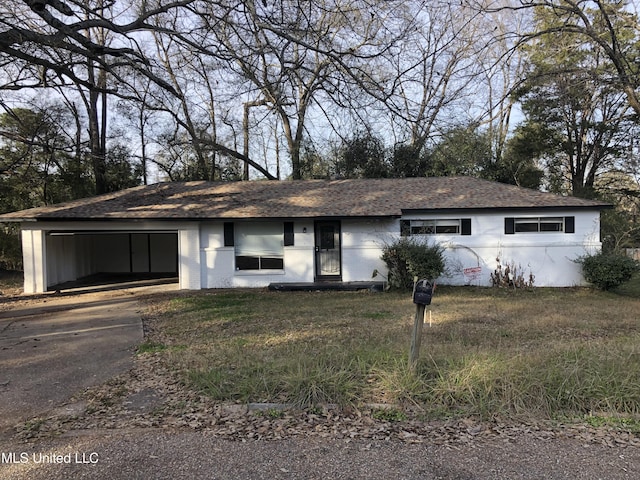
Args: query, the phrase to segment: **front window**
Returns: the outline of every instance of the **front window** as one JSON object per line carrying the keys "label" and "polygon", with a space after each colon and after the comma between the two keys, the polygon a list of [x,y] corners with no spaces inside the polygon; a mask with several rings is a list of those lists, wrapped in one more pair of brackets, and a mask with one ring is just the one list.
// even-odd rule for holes
{"label": "front window", "polygon": [[284,266],[283,224],[274,222],[241,223],[239,222],[235,224],[234,232],[235,260],[236,270],[282,270]]}
{"label": "front window", "polygon": [[537,217],[535,218],[515,218],[514,221],[515,233],[539,232],[564,232],[564,217]]}
{"label": "front window", "polygon": [[435,235],[444,234],[455,235],[459,234],[466,235],[470,234],[470,219],[426,219],[424,220],[405,220],[401,222],[401,231],[402,235]]}

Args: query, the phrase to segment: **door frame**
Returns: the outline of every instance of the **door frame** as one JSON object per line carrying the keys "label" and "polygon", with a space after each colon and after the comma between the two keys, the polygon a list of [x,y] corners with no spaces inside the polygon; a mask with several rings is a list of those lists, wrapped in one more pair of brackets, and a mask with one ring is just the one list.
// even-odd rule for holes
{"label": "door frame", "polygon": [[[342,241],[341,220],[320,220],[314,222],[314,277],[315,281],[342,281]],[[336,230],[334,233],[337,244],[336,248],[338,255],[338,274],[324,275],[320,274],[320,270],[321,236],[321,228],[324,226],[333,226]]]}

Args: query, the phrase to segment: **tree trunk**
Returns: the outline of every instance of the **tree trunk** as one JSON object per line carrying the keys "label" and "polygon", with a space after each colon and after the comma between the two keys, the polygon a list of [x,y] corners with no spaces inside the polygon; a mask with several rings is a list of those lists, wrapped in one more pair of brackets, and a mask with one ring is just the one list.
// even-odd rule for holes
{"label": "tree trunk", "polygon": [[[90,149],[91,161],[94,175],[96,194],[102,194],[107,192],[106,171],[105,150],[102,142],[106,137],[103,131],[101,134],[98,107],[98,101],[100,94],[97,88],[92,88],[89,92],[88,114],[90,143]],[[91,84],[96,85],[93,62],[90,59],[88,66],[89,77]],[[106,112],[106,105],[103,105],[103,119]],[[102,125],[103,130],[106,125]]]}

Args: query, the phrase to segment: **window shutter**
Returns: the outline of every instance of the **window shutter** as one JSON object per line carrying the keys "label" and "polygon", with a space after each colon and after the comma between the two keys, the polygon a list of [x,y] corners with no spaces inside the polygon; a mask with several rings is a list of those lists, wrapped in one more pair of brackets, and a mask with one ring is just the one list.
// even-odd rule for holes
{"label": "window shutter", "polygon": [[471,235],[471,219],[469,218],[462,218],[461,221],[461,235]]}
{"label": "window shutter", "polygon": [[284,246],[293,246],[294,244],[294,222],[284,222]]}
{"label": "window shutter", "polygon": [[515,232],[515,219],[512,217],[506,217],[505,220],[505,234],[514,234]]}
{"label": "window shutter", "polygon": [[564,225],[565,233],[575,233],[575,217],[573,216],[566,216],[564,220]]}
{"label": "window shutter", "polygon": [[224,225],[224,246],[234,246],[234,224],[231,222],[225,222]]}
{"label": "window shutter", "polygon": [[401,220],[400,223],[400,232],[401,236],[410,236],[411,228],[410,229],[411,222],[408,220]]}

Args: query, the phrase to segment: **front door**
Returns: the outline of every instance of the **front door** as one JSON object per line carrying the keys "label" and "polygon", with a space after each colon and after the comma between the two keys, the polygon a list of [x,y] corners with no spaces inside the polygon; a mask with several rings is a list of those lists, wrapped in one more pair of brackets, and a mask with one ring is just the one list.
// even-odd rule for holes
{"label": "front door", "polygon": [[341,280],[341,251],[340,244],[341,238],[339,221],[324,221],[315,223],[315,272],[316,280]]}

